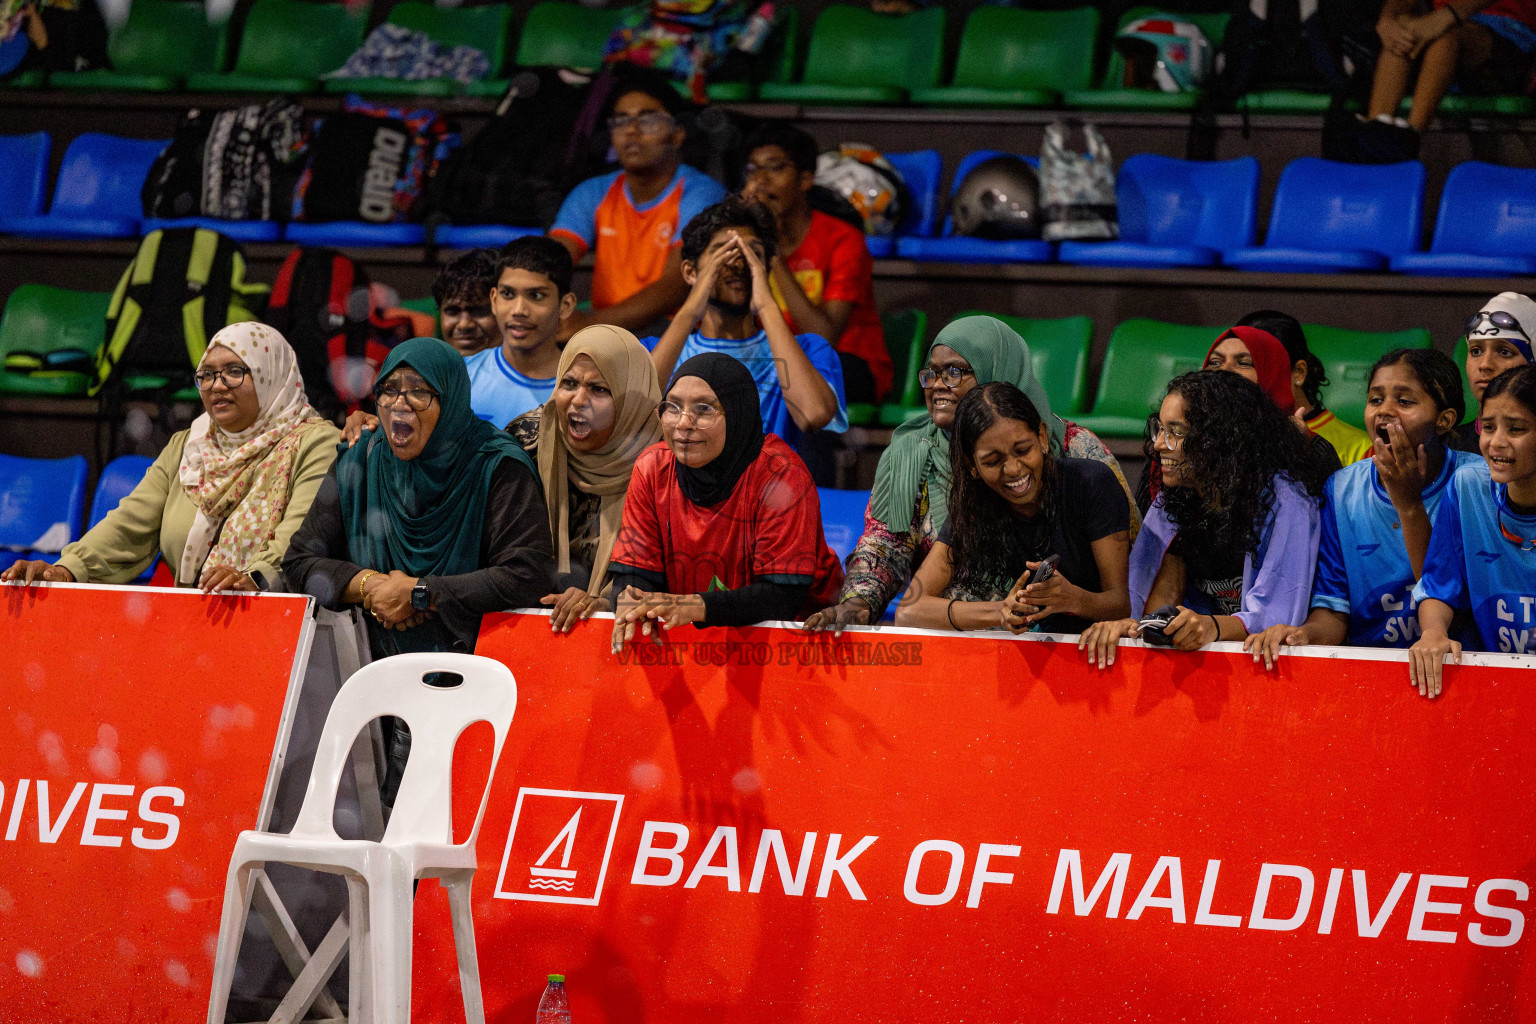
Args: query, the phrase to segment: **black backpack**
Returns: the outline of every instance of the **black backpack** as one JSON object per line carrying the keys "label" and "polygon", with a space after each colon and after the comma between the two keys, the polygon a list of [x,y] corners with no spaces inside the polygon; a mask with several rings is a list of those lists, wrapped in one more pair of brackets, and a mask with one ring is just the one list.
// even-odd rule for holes
{"label": "black backpack", "polygon": [[152,165],[140,194],[146,218],[179,218],[199,215],[231,220],[287,220],[292,202],[292,194],[306,151],[302,108],[281,97],[262,104],[253,104],[218,112],[188,111],[178,124],[170,143]]}
{"label": "black backpack", "polygon": [[1362,0],[1235,0],[1222,45],[1220,92],[1232,100],[1252,89],[1283,87],[1339,92],[1347,86],[1350,75],[1350,40],[1374,22],[1374,10],[1365,14]]}
{"label": "black backpack", "polygon": [[145,236],[112,295],[105,324],[105,341],[96,358],[95,379],[89,393],[95,395],[122,375],[140,373],[165,377],[173,387],[186,386],[212,335],[229,324],[258,318],[268,286],[245,282],[246,259],[236,242],[212,230],[183,228],[155,231]]}
{"label": "black backpack", "polygon": [[592,85],[550,67],[519,72],[494,116],[470,141],[448,158],[436,179],[432,200],[433,211],[454,224],[502,224],[547,229],[552,223],[569,188],[593,169],[583,157],[581,115]]}

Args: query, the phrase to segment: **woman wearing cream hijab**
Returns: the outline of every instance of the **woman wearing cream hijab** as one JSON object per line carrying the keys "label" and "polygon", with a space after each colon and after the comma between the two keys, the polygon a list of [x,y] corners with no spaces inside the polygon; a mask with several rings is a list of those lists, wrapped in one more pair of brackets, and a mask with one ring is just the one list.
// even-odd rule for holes
{"label": "woman wearing cream hijab", "polygon": [[138,486],[80,540],[66,547],[56,565],[22,561],[6,572],[5,579],[124,584],[139,575],[159,553],[174,571],[177,585],[212,591],[255,591],[280,587],[278,569],[290,539],[307,512],[320,483],[336,456],[337,429],[309,406],[293,350],[278,331],[261,323],[243,322],[225,327],[212,338],[194,374],[205,410],[188,430],[175,434]]}
{"label": "woman wearing cream hijab", "polygon": [[540,601],[553,608],[552,629],[564,633],[596,611],[612,610],[602,593],[608,584],[609,559],[622,522],[624,499],[637,455],[661,439],[656,410],[661,400],[660,386],[649,354],[630,331],[608,325],[595,325],[577,332],[563,349],[552,398],[542,406],[514,420],[508,429],[536,457],[548,509],[557,571],[552,592]]}

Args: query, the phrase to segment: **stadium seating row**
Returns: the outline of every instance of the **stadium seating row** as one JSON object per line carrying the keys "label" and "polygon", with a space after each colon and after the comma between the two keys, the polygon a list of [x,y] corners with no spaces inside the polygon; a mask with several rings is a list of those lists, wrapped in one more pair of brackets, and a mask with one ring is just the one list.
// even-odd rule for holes
{"label": "stadium seating row", "polygon": [[[76,455],[61,459],[32,459],[0,454],[0,571],[21,559],[44,558],[50,561],[66,545],[102,519],[137,485],[153,461],[148,457],[127,454],[111,461],[103,470],[91,501],[91,517],[87,523],[84,519],[88,465],[85,456]],[[153,562],[136,582],[147,582],[153,572]]]}
{"label": "stadium seating row", "polygon": [[[228,26],[207,24],[201,4],[181,0],[136,0],[128,19],[110,40],[111,69],[24,76],[10,86],[112,91],[287,92],[343,91],[420,96],[497,96],[505,90],[512,66],[597,67],[620,11],[552,1],[535,6],[520,28],[516,50],[510,51],[511,15],[509,4],[448,7],[412,0],[393,6],[387,20],[450,45],[465,44],[485,50],[491,66],[490,77],[466,87],[447,79],[326,81],[320,77],[339,67],[360,44],[368,22],[369,5],[258,0],[250,12],[234,59]],[[1101,23],[1098,9],[1039,10],[981,7],[967,18],[948,82],[942,81],[946,13],[941,5],[901,17],[875,14],[863,6],[835,5],[824,9],[811,32],[802,74],[796,77],[798,21],[794,7],[781,5],[784,15],[767,47],[760,82],[716,83],[709,91],[715,101],[763,101],[860,106],[909,102],[926,106],[975,108],[1052,107],[1097,110],[1182,111],[1200,103],[1198,92],[1167,93],[1122,87],[1123,61],[1112,49],[1102,76],[1094,83],[1094,63]],[[1327,93],[1270,88],[1252,92],[1241,101],[1248,112],[1320,112],[1329,105]],[[1452,95],[1441,110],[1454,115],[1519,115],[1533,112],[1531,98],[1516,96],[1471,97]],[[1227,25],[1227,14],[1184,14],[1219,46]],[[1114,28],[1159,9],[1138,6],[1125,12]]]}
{"label": "stadium seating row", "polygon": [[[1536,171],[1472,161],[1456,166],[1447,177],[1430,251],[1420,252],[1426,171],[1417,161],[1375,166],[1344,164],[1304,156],[1289,163],[1280,174],[1264,245],[1256,245],[1260,166],[1253,157],[1197,163],[1147,153],[1130,156],[1119,169],[1117,186],[1121,238],[1114,242],[997,241],[955,236],[948,217],[939,225],[942,160],[936,149],[888,155],[905,179],[911,200],[894,237],[869,239],[872,256],[931,262],[1050,262],[1113,267],[1230,267],[1253,271],[1326,273],[1387,270],[1426,275],[1505,276],[1536,272]],[[426,226],[416,223],[222,221],[202,218],[142,220],[140,190],[164,142],[85,133],[72,141],[63,158],[51,205],[42,211],[50,144],[47,134],[0,137],[0,234],[55,238],[130,238],[160,227],[208,226],[241,241],[343,246],[421,245],[428,240]],[[447,248],[499,246],[534,229],[490,225],[462,225],[439,228],[432,241]],[[952,179],[951,194],[975,165],[999,152],[984,149],[962,158]]]}
{"label": "stadium seating row", "polygon": [[[1093,323],[1086,315],[1051,320],[1001,316],[1030,343],[1034,370],[1049,394],[1055,411],[1107,437],[1140,437],[1147,413],[1160,398],[1163,385],[1174,375],[1196,368],[1221,326],[1184,326],[1147,319],[1127,320],[1110,334],[1093,402],[1090,375]],[[101,343],[108,294],[73,291],[48,285],[27,284],[12,292],[0,317],[0,357],[22,350],[41,354],[71,348],[93,353]],[[1313,324],[1306,329],[1310,345],[1322,360],[1331,383],[1323,391],[1325,404],[1343,419],[1359,426],[1363,421],[1365,373],[1382,353],[1397,347],[1430,347],[1432,338],[1424,328],[1395,332],[1364,332]],[[886,342],[893,359],[898,390],[883,406],[854,405],[849,408],[850,423],[867,427],[894,427],[923,407],[917,376],[930,337],[928,318],[924,311],[890,310],[882,316]],[[40,373],[0,372],[0,394],[79,396],[85,394],[90,379],[83,374],[62,370]]]}

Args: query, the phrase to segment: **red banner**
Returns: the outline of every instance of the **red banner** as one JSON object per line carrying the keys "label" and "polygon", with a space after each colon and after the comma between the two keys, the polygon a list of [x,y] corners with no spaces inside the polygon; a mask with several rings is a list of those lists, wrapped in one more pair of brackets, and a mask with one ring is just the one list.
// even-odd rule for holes
{"label": "red banner", "polygon": [[28,588],[0,586],[6,655],[0,662],[0,1006],[0,1022],[199,1021],[205,1019],[228,858],[238,832],[258,823],[296,656],[304,652],[307,597],[207,597],[192,591],[54,585]]}
{"label": "red banner", "polygon": [[[564,972],[578,1022],[1206,1021],[1536,1021],[1536,972],[1525,959],[1535,877],[1536,661],[1492,655],[1449,670],[1445,695],[1431,703],[1409,687],[1405,660],[1387,652],[1305,652],[1268,674],[1231,648],[1192,654],[1126,647],[1111,670],[1089,669],[1073,646],[1035,638],[937,635],[890,629],[816,640],[782,629],[674,630],[672,642],[614,659],[606,620],[552,638],[544,616],[488,616],[478,650],[512,667],[521,697],[480,836],[475,919],[489,1020],[531,1021],[545,972]],[[444,895],[426,884],[417,902],[416,1018],[462,1020]],[[457,805],[475,806],[468,782]]]}

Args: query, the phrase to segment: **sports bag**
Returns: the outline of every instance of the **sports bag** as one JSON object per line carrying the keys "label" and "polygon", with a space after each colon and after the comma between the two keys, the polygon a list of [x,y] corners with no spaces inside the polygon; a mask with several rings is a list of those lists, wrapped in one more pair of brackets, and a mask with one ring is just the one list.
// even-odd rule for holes
{"label": "sports bag", "polygon": [[1047,241],[1076,240],[1110,240],[1118,237],[1115,179],[1110,150],[1099,129],[1091,123],[1083,123],[1080,128],[1086,144],[1086,154],[1069,146],[1069,126],[1057,120],[1046,127],[1039,166],[1041,238]]}
{"label": "sports bag", "polygon": [[444,120],[431,110],[408,110],[371,104],[349,94],[341,112],[318,120],[312,134],[307,163],[294,194],[294,219],[310,221],[359,220],[373,224],[421,220],[427,206],[421,200],[427,185],[459,140]]}

